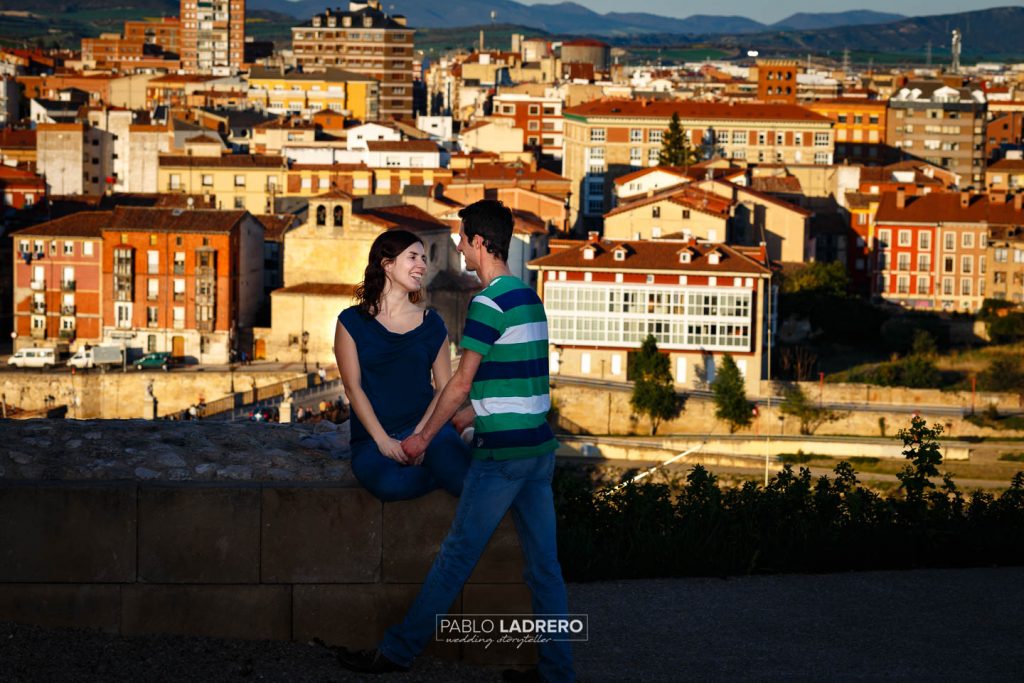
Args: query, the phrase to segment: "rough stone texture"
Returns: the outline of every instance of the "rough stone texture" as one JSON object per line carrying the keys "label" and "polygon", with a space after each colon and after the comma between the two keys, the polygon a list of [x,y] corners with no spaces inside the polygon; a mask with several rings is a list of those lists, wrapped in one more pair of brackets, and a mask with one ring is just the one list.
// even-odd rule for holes
{"label": "rough stone texture", "polygon": [[123,587],[122,633],[127,636],[154,633],[200,635],[228,638],[259,639],[287,639],[291,637],[291,588],[287,586],[195,586],[134,584]]}
{"label": "rough stone texture", "polygon": [[4,619],[54,627],[72,627],[98,629],[108,633],[118,633],[120,626],[120,586],[107,584],[0,584],[0,612]]}
{"label": "rough stone texture", "polygon": [[379,581],[381,562],[381,503],[363,489],[323,488],[273,488],[265,488],[262,493],[262,523],[261,580],[265,583],[358,583]]}
{"label": "rough stone texture", "polygon": [[[376,646],[389,626],[399,622],[417,595],[419,584],[378,584],[370,586],[318,585],[298,585],[294,587],[293,601],[294,619],[294,639],[303,641],[318,638],[331,645],[368,649]],[[446,659],[459,659],[462,650],[460,644],[430,643],[425,654]],[[451,610],[461,612],[462,600],[460,595]]]}
{"label": "rough stone texture", "polygon": [[0,484],[0,582],[70,582],[93,583],[135,581],[136,572],[136,489],[134,484],[35,486],[6,487]]}
{"label": "rough stone texture", "polygon": [[[313,481],[358,486],[347,461],[330,458],[327,450],[302,445],[302,438],[332,436],[334,426],[326,423],[283,425],[251,422],[111,420],[54,420],[10,420],[3,423],[3,448],[0,452],[0,480],[28,480],[39,479],[71,481],[93,480],[198,481]],[[337,425],[338,441],[348,443],[348,424]],[[343,447],[337,455],[348,451]]]}
{"label": "rough stone texture", "polygon": [[159,583],[259,583],[260,491],[254,488],[215,488],[147,486],[139,490],[139,581]]}

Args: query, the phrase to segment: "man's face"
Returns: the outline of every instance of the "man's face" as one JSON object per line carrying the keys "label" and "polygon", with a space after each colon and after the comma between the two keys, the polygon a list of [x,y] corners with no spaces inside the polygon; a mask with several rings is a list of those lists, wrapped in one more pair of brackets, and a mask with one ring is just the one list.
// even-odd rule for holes
{"label": "man's face", "polygon": [[464,228],[464,224],[461,223],[459,233],[459,242],[457,249],[463,256],[466,263],[466,267],[468,271],[476,271],[479,266],[479,263],[476,258],[476,251],[472,245],[470,239],[466,234]]}

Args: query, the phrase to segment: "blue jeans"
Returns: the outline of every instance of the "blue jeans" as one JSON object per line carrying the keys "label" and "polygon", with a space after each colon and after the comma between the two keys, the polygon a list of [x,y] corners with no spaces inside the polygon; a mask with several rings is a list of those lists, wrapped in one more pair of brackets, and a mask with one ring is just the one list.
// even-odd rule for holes
{"label": "blue jeans", "polygon": [[[524,578],[531,591],[533,614],[562,615],[568,614],[567,595],[557,556],[555,515],[551,485],[555,459],[553,453],[539,457],[502,461],[474,459],[469,469],[453,523],[414,603],[401,623],[388,629],[379,649],[390,660],[408,667],[435,633],[435,615],[447,613],[476,565],[495,530],[507,511],[511,508],[524,557]],[[552,641],[538,644],[540,673],[544,680],[553,683],[573,681],[575,677],[569,641]]]}
{"label": "blue jeans", "polygon": [[[404,466],[381,454],[373,439],[352,444],[351,464],[353,473],[362,486],[383,502],[415,499],[441,487],[456,497],[461,494],[465,477],[470,463],[470,453],[469,448],[451,425],[447,424],[437,434],[426,451],[423,463],[419,466]],[[412,429],[395,433],[391,437],[401,440],[408,436]]]}

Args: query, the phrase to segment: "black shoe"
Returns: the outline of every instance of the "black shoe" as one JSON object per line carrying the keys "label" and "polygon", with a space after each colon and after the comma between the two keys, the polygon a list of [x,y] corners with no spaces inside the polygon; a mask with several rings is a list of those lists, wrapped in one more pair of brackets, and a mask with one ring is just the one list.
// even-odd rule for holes
{"label": "black shoe", "polygon": [[507,669],[502,672],[502,681],[505,683],[543,683],[543,678],[541,677],[537,668],[532,668],[525,671],[513,669]]}
{"label": "black shoe", "polygon": [[379,674],[398,672],[407,672],[411,668],[394,662],[385,656],[377,649],[356,651],[341,647],[336,657],[343,668],[360,673]]}

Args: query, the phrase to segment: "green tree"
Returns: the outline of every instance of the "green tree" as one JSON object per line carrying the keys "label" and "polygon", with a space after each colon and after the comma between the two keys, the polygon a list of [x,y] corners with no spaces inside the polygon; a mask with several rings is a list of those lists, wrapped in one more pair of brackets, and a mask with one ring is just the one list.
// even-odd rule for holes
{"label": "green tree", "polygon": [[745,383],[735,362],[730,354],[725,354],[712,385],[713,400],[716,407],[716,417],[726,422],[729,426],[730,433],[735,433],[739,428],[748,426],[752,420],[752,404],[746,399]]}
{"label": "green tree", "polygon": [[899,363],[899,384],[912,388],[938,388],[942,386],[942,374],[931,360],[923,356],[914,355],[905,359]]}
{"label": "green tree", "polygon": [[912,355],[927,357],[934,357],[937,353],[937,345],[934,336],[927,331],[922,329],[917,329],[914,333],[911,345],[911,351]]}
{"label": "green tree", "polygon": [[658,350],[656,340],[653,335],[649,335],[642,344],[639,352],[634,356],[632,366],[634,385],[630,401],[631,408],[638,414],[645,416],[650,420],[651,435],[655,435],[658,428],[663,421],[675,418],[681,413],[682,404],[674,389],[669,358]]}
{"label": "green tree", "polygon": [[662,148],[659,154],[658,163],[661,166],[685,167],[699,161],[699,152],[688,144],[677,112],[672,114],[668,129],[663,136],[662,143]]}
{"label": "green tree", "polygon": [[1019,357],[1011,355],[1003,354],[991,359],[988,368],[980,374],[981,386],[987,391],[1017,391],[1024,390],[1024,375],[1021,371]]}
{"label": "green tree", "polygon": [[844,264],[838,261],[827,263],[814,261],[806,265],[785,277],[782,288],[784,293],[804,293],[840,297],[846,297],[849,280]]}
{"label": "green tree", "polygon": [[900,429],[896,437],[903,441],[904,448],[903,455],[910,463],[896,475],[900,482],[900,488],[904,490],[907,500],[917,502],[922,500],[926,489],[935,487],[930,478],[939,475],[938,467],[942,461],[942,451],[938,439],[943,430],[942,425],[936,424],[929,428],[925,420],[918,416],[913,416],[910,428]]}
{"label": "green tree", "polygon": [[781,413],[794,417],[798,420],[800,433],[806,435],[813,434],[819,427],[828,422],[836,421],[842,418],[843,414],[815,405],[799,385],[792,385],[785,390],[783,403],[781,405]]}

